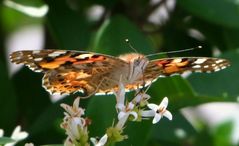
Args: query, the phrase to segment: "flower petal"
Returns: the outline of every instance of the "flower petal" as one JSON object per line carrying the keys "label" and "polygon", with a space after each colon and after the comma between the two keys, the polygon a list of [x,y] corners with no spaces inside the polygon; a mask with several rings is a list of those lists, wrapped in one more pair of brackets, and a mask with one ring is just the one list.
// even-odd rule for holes
{"label": "flower petal", "polygon": [[23,131],[21,133],[21,126],[17,126],[14,130],[11,136],[11,138],[17,141],[19,141],[25,139],[28,135],[28,133]]}
{"label": "flower petal", "polygon": [[[124,116],[120,116],[119,120],[116,126],[117,128],[122,129],[127,120],[129,116],[129,113],[122,112],[122,115]],[[120,114],[120,113],[119,112],[119,114]],[[118,116],[119,118],[119,115]]]}
{"label": "flower petal", "polygon": [[94,145],[98,144],[97,143],[97,142],[96,138],[91,137],[90,140],[93,144]]}
{"label": "flower petal", "polygon": [[132,110],[134,107],[134,105],[131,101],[128,105],[128,109]]}
{"label": "flower petal", "polygon": [[125,105],[121,103],[117,103],[116,106],[116,108],[120,110],[121,111],[125,109]]}
{"label": "flower petal", "polygon": [[144,110],[146,111],[142,111],[141,114],[142,117],[154,117],[156,113],[154,112],[156,111],[150,110]]}
{"label": "flower petal", "polygon": [[168,118],[170,120],[172,120],[172,115],[170,111],[166,110],[164,114],[162,115]]}
{"label": "flower petal", "polygon": [[11,143],[5,144],[5,146],[11,146],[15,145],[18,141],[20,141],[24,139],[28,136],[28,133],[23,131],[21,133],[21,126],[17,126],[14,130],[11,136],[12,139],[16,141]]}
{"label": "flower petal", "polygon": [[73,107],[76,108],[78,108],[79,107],[80,99],[78,96],[74,101],[73,103]]}
{"label": "flower petal", "polygon": [[134,101],[137,103],[139,103],[142,99],[142,97],[143,99],[142,94],[139,94],[136,96],[135,97],[133,100]]}
{"label": "flower petal", "polygon": [[108,137],[106,133],[99,141],[97,145],[98,146],[104,146],[106,144]]}
{"label": "flower petal", "polygon": [[75,143],[74,145],[72,141],[69,136],[68,138],[67,136],[67,138],[64,143],[64,146],[75,146]]}
{"label": "flower petal", "polygon": [[164,97],[159,106],[160,109],[162,107],[167,108],[168,104],[168,98],[166,97]]}
{"label": "flower petal", "polygon": [[118,113],[118,120],[119,120],[126,116],[128,114],[126,113],[121,111],[121,112]]}
{"label": "flower petal", "polygon": [[119,82],[119,87],[118,91],[114,93],[116,97],[117,101],[117,104],[124,104],[125,98],[125,90],[124,86],[122,82]]}
{"label": "flower petal", "polygon": [[159,122],[159,120],[160,120],[162,116],[159,114],[155,114],[154,118],[152,122],[153,124],[157,124],[155,123]]}
{"label": "flower petal", "polygon": [[135,112],[133,111],[129,113],[130,115],[134,116],[134,117],[133,121],[137,120],[138,116],[139,115]]}
{"label": "flower petal", "polygon": [[159,108],[159,106],[155,104],[147,104],[148,108],[149,108],[156,112]]}
{"label": "flower petal", "polygon": [[75,117],[69,120],[69,133],[70,131],[73,137],[70,138],[75,139],[76,139],[80,137],[80,135],[79,131],[78,126],[82,128],[83,128],[82,122],[80,118],[76,117]]}

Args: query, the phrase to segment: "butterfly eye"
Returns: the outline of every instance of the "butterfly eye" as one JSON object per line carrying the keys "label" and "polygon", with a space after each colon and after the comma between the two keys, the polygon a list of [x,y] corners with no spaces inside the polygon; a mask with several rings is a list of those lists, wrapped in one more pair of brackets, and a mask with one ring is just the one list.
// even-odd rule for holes
{"label": "butterfly eye", "polygon": [[138,66],[140,63],[141,59],[139,58],[138,58],[134,60],[134,65]]}

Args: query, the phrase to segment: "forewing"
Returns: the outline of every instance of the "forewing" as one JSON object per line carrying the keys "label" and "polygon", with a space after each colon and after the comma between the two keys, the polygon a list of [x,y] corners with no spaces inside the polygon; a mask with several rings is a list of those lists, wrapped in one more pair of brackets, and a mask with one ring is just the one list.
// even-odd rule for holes
{"label": "forewing", "polygon": [[127,63],[119,58],[107,55],[81,51],[76,51],[54,50],[40,50],[38,51],[21,51],[13,52],[10,56],[11,62],[18,64],[23,64],[27,66],[34,71],[39,72],[44,72],[45,74],[43,78],[43,87],[48,91],[53,94],[68,94],[73,93],[79,91],[83,93],[87,96],[96,93],[98,88],[100,88],[100,84],[103,78],[116,70],[118,67],[127,66]]}
{"label": "forewing", "polygon": [[64,70],[68,69],[85,70],[92,69],[90,68],[107,67],[111,65],[111,64],[115,62],[119,62],[123,64],[127,64],[122,60],[112,56],[82,51],[77,51],[55,50],[39,50],[33,51],[27,50],[25,51],[17,51],[10,54],[10,58],[12,62],[17,64],[21,64],[21,63],[27,66],[32,70],[37,72],[53,70]]}
{"label": "forewing", "polygon": [[155,60],[150,61],[150,62],[146,68],[144,74],[146,80],[150,80],[155,79],[158,77],[169,76],[176,74],[181,74],[185,72],[202,72],[209,73],[218,71],[227,67],[230,65],[229,61],[225,59],[218,58],[198,57],[182,57],[178,58],[166,58]]}

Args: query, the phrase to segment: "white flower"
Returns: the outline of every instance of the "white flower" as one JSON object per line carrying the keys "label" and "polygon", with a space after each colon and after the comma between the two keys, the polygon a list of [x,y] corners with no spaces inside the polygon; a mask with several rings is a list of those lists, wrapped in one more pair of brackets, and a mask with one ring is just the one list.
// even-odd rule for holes
{"label": "white flower", "polygon": [[118,104],[118,107],[117,108],[119,109],[118,118],[119,122],[117,123],[117,127],[121,129],[124,125],[130,115],[132,115],[134,117],[133,121],[135,121],[138,117],[137,113],[134,111],[133,112],[134,104],[131,102],[126,105],[126,106],[122,104]]}
{"label": "white flower", "polygon": [[73,106],[71,106],[64,104],[62,104],[60,105],[64,108],[66,112],[64,112],[65,116],[61,125],[62,128],[65,129],[66,133],[68,136],[64,144],[66,146],[72,146],[76,145],[80,143],[85,144],[87,144],[88,136],[88,131],[87,127],[89,123],[88,123],[86,119],[82,117],[84,114],[84,109],[80,108],[79,106],[80,98],[76,98],[73,104]]}
{"label": "white flower", "polygon": [[85,122],[83,118],[77,117],[71,117],[73,118],[69,118],[65,121],[64,122],[61,126],[66,130],[66,133],[72,140],[79,139],[81,135],[82,130],[79,129],[84,129]]}
{"label": "white flower", "polygon": [[119,89],[116,93],[115,91],[114,94],[116,97],[117,102],[116,106],[117,108],[119,104],[123,104],[124,106],[125,96],[125,91],[124,86],[122,82],[120,82],[119,85]]}
{"label": "white flower", "polygon": [[134,107],[134,104],[131,102],[126,105],[126,106],[121,104],[117,106],[119,107],[118,108],[120,111],[118,115],[118,118],[119,120],[127,116],[128,117],[130,115],[134,116],[134,120],[138,119],[137,118],[137,113],[133,111],[132,111]]}
{"label": "white flower", "polygon": [[117,101],[116,107],[119,111],[118,114],[118,118],[119,122],[117,123],[117,127],[121,129],[124,125],[130,115],[131,115],[135,118],[132,120],[136,120],[138,117],[137,113],[134,111],[133,110],[135,105],[133,104],[135,103],[130,102],[125,104],[125,89],[122,83],[120,81],[119,85],[119,89],[115,94]]}
{"label": "white flower", "polygon": [[148,103],[147,100],[150,99],[150,96],[144,92],[143,92],[139,90],[138,90],[136,95],[132,101],[135,105],[141,106],[141,107],[146,105]]}
{"label": "white flower", "polygon": [[75,117],[82,117],[80,116],[84,115],[84,111],[83,109],[79,107],[80,98],[79,97],[75,99],[73,105],[74,106],[70,106],[66,104],[61,104],[61,107],[65,109],[66,112],[64,113],[68,118],[68,116]]}
{"label": "white flower", "polygon": [[28,133],[24,131],[21,132],[21,126],[17,126],[14,130],[11,136],[11,139],[15,140],[15,142],[9,143],[4,146],[14,146],[17,142],[22,140],[26,138],[27,136],[28,138]]}
{"label": "white flower", "polygon": [[95,145],[93,146],[104,146],[106,144],[108,137],[106,133],[99,141],[95,138],[90,138],[91,142]]}
{"label": "white flower", "polygon": [[159,122],[160,119],[164,116],[168,118],[170,120],[172,120],[172,115],[170,111],[166,110],[166,109],[168,105],[168,99],[166,96],[159,105],[153,104],[147,104],[147,106],[152,110],[142,111],[142,116],[145,117],[154,117],[153,121],[152,123],[154,124],[158,122]]}
{"label": "white flower", "polygon": [[67,138],[64,143],[64,146],[75,146],[75,145],[71,139],[69,138],[71,137],[67,137]]}

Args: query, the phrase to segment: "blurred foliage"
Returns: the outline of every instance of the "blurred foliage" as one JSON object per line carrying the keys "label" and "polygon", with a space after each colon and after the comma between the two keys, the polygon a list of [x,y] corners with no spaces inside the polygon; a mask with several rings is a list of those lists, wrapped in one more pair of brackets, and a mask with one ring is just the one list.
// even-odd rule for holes
{"label": "blurred foliage", "polygon": [[13,142],[15,141],[7,137],[0,137],[0,143],[1,145],[6,144],[12,142]]}
{"label": "blurred foliage", "polygon": [[[41,86],[41,80],[42,74],[37,74],[24,67],[11,76],[9,72],[9,61],[6,56],[10,49],[5,44],[9,36],[17,30],[25,26],[40,25],[44,27],[45,41],[44,48],[87,50],[116,56],[123,53],[134,52],[123,40],[129,39],[138,52],[145,54],[151,54],[156,52],[178,50],[202,45],[203,49],[183,53],[173,54],[173,56],[216,56],[215,52],[220,52],[220,57],[230,59],[231,67],[222,71],[211,74],[192,74],[186,79],[179,76],[158,79],[149,90],[153,102],[159,103],[164,96],[168,97],[170,102],[169,109],[175,117],[171,123],[163,119],[159,124],[153,125],[148,121],[128,123],[125,132],[130,138],[116,145],[159,146],[183,146],[187,145],[194,146],[200,145],[221,146],[233,145],[230,140],[233,124],[229,122],[218,126],[214,132],[210,132],[206,126],[198,131],[181,113],[180,108],[199,105],[203,103],[223,101],[237,102],[239,93],[239,82],[238,77],[239,63],[239,5],[238,0],[181,0],[177,1],[171,0],[155,0],[153,4],[147,0],[89,0],[85,1],[75,0],[60,0],[56,1],[38,0],[10,0],[20,5],[39,9],[43,6],[48,6],[48,12],[43,17],[34,17],[14,7],[7,4],[7,0],[3,0],[0,6],[0,82],[0,117],[0,127],[5,130],[6,135],[9,135],[16,125],[20,125],[31,135],[23,142],[32,142],[37,145],[62,143],[65,137],[64,131],[59,126],[63,117],[63,110],[59,107],[60,102],[71,103],[76,95],[72,95],[57,102],[51,102],[49,95]],[[81,104],[86,110],[86,115],[92,119],[92,124],[90,128],[90,136],[102,136],[107,127],[111,126],[116,116],[114,96],[95,96],[89,99],[81,100]],[[162,15],[156,15],[155,20],[161,20],[157,23],[148,20],[159,9],[164,9],[169,18],[164,19]],[[97,12],[97,19],[93,19],[90,13],[95,6],[101,7],[102,13]],[[178,129],[184,131],[185,136],[180,138],[175,134]],[[0,144],[9,139],[0,138]]]}

